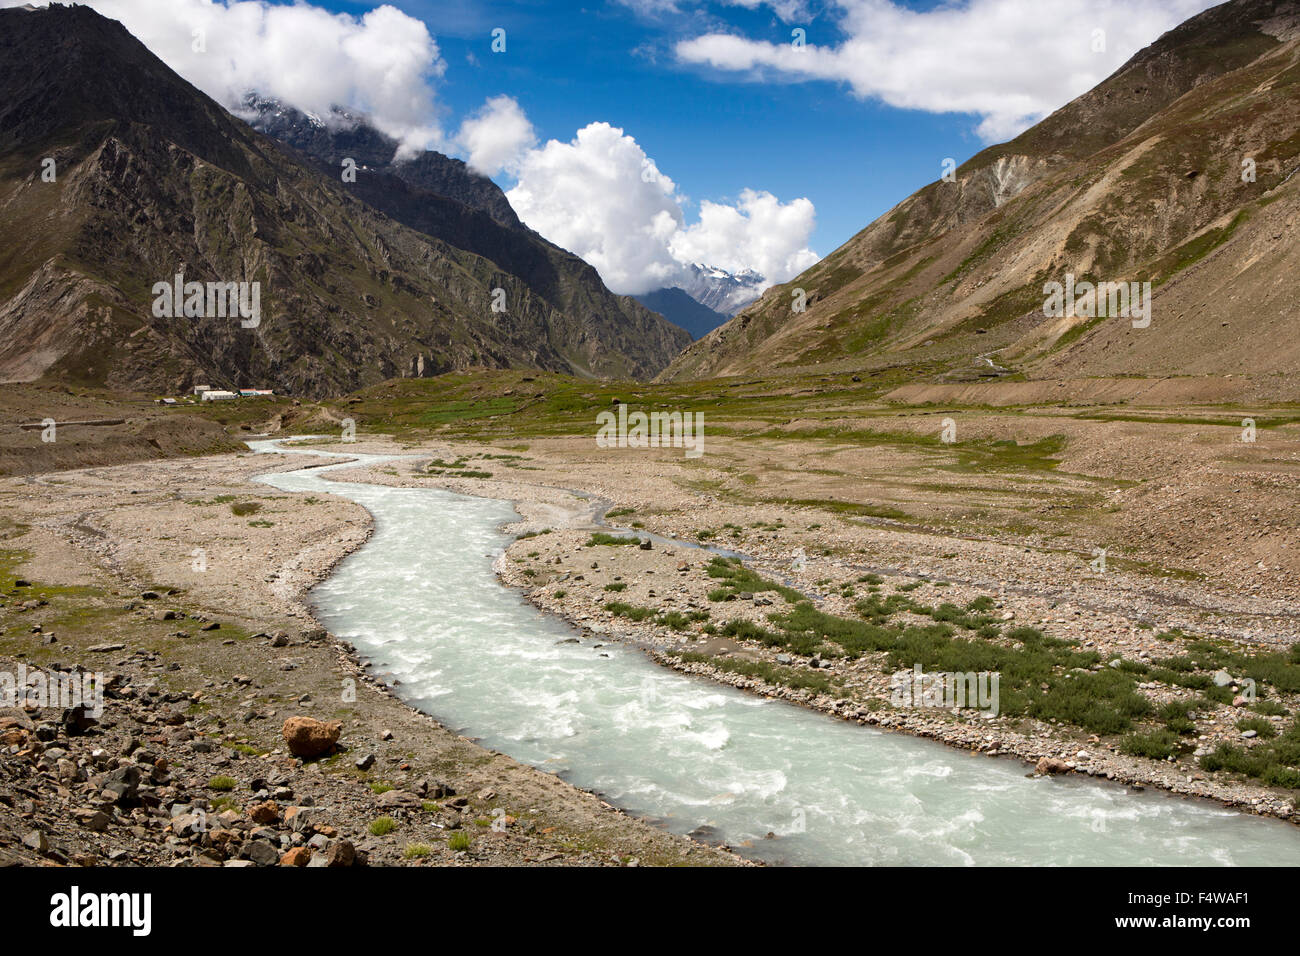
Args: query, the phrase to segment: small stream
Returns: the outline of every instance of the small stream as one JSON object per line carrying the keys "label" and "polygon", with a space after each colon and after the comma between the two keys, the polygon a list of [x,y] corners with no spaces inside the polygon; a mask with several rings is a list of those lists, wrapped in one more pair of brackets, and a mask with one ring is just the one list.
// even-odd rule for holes
{"label": "small stream", "polygon": [[[311,593],[319,622],[371,660],[375,675],[398,681],[402,698],[466,736],[602,795],[608,801],[683,835],[700,829],[754,858],[776,863],[841,865],[1294,865],[1300,862],[1300,827],[1246,815],[1208,803],[1076,777],[1029,779],[1021,761],[968,754],[935,742],[865,727],[663,668],[629,645],[583,640],[566,622],[542,613],[497,580],[491,565],[512,539],[498,529],[518,517],[511,503],[432,489],[410,489],[328,481],[329,470],[389,459],[350,454],[345,464],[259,476],[257,480],[284,491],[333,494],[357,502],[374,515],[376,534]],[[330,454],[262,441],[249,443],[259,453]]]}

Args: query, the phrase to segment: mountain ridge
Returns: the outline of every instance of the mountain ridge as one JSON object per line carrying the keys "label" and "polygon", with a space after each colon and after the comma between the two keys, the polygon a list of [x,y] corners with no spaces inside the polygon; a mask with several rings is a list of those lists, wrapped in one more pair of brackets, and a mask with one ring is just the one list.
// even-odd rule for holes
{"label": "mountain ridge", "polygon": [[[1137,54],[1110,77],[1010,142],[987,148],[957,168],[952,182],[935,181],[903,200],[805,273],[777,287],[677,357],[660,379],[677,380],[776,369],[880,369],[905,365],[920,367],[923,382],[968,381],[1006,376],[1201,375],[1242,370],[1241,311],[1224,307],[1226,289],[1243,296],[1219,247],[1233,242],[1244,256],[1262,256],[1273,235],[1286,235],[1297,196],[1286,176],[1300,161],[1300,116],[1295,108],[1298,5],[1290,0],[1235,0],[1188,19]],[[1101,281],[1146,280],[1155,287],[1155,319],[1149,330],[1080,318],[1052,319],[1043,316],[1044,284],[1069,274]],[[1274,392],[1287,393],[1286,378],[1300,363],[1300,351],[1283,347],[1255,365],[1253,372],[1274,377]],[[1293,270],[1293,240],[1273,248],[1257,279],[1266,289]],[[1251,334],[1270,336],[1285,328],[1280,299],[1250,316]],[[1257,182],[1242,183],[1242,159],[1256,160]],[[1190,335],[1207,343],[1203,354],[1182,347]],[[800,289],[807,305],[804,313],[791,310]]]}
{"label": "mountain ridge", "polygon": [[[643,308],[596,285],[583,286],[605,312],[564,311],[495,261],[401,224],[250,127],[180,78],[117,23],[85,7],[0,10],[0,221],[8,234],[27,238],[0,251],[0,377],[9,380],[51,379],[170,392],[194,383],[266,386],[310,397],[339,394],[391,376],[432,374],[476,365],[537,368],[569,374],[645,377],[662,367],[689,336]],[[221,318],[161,318],[150,315],[151,287],[179,272],[196,281],[259,282],[264,319],[257,329]],[[449,199],[440,208],[462,217],[489,216]],[[53,183],[42,178],[47,158],[57,171]]]}

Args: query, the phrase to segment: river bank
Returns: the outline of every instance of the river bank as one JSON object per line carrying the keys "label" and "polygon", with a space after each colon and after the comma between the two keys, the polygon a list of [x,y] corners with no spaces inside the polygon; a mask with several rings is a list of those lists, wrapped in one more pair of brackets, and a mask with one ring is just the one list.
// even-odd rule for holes
{"label": "river bank", "polygon": [[[287,495],[249,481],[253,476],[327,461],[242,454],[71,471],[0,482],[5,519],[0,591],[0,671],[65,671],[73,667],[102,673],[112,689],[98,724],[70,733],[59,723],[63,708],[8,709],[0,713],[0,799],[15,811],[0,815],[0,857],[8,863],[110,865],[341,865],[343,859],[375,865],[600,865],[732,864],[745,861],[625,815],[595,795],[477,744],[402,702],[356,653],[319,628],[306,601],[309,590],[370,538],[374,526],[364,509],[339,497]],[[302,715],[342,724],[339,750],[321,760],[291,755],[280,732],[286,718]],[[120,778],[132,781],[126,796],[106,790]]]}
{"label": "river bank", "polygon": [[[1267,717],[1251,709],[1234,680],[1227,704],[1203,701],[1187,688],[1140,680],[1135,687],[1155,710],[1185,701],[1195,725],[1175,759],[1153,759],[1124,752],[1123,735],[1091,733],[1069,724],[1017,716],[989,718],[970,711],[890,706],[891,674],[879,653],[850,658],[798,653],[723,633],[717,625],[741,620],[762,627],[770,614],[790,611],[792,603],[771,592],[734,594],[725,603],[708,599],[720,582],[709,574],[710,554],[698,547],[716,542],[745,552],[758,575],[796,587],[825,614],[852,619],[861,599],[906,594],[918,604],[990,602],[990,614],[1008,628],[1028,625],[1117,666],[1140,668],[1175,655],[1192,639],[1209,635],[1247,646],[1285,645],[1296,638],[1296,620],[1287,603],[1188,581],[1122,571],[1081,573],[1077,554],[825,520],[810,508],[748,507],[703,501],[662,477],[674,464],[657,459],[638,472],[621,474],[562,451],[546,455],[535,442],[525,455],[471,445],[448,445],[400,467],[356,469],[344,479],[412,487],[443,487],[465,493],[513,500],[522,518],[508,530],[521,536],[497,563],[500,578],[541,609],[564,618],[594,641],[616,639],[644,648],[658,663],[764,696],[782,699],[849,721],[940,741],[961,750],[1026,761],[1025,772],[1076,775],[1207,800],[1248,813],[1292,820],[1296,811],[1292,792],[1200,766],[1199,758],[1223,745],[1247,747],[1270,737],[1240,730],[1240,722],[1286,729],[1282,713]],[[650,549],[599,542],[591,534],[602,529],[634,536],[696,537],[695,547],[652,544]],[[1299,703],[1289,692],[1276,692],[1273,699],[1290,712]],[[462,471],[493,467],[493,476],[456,477]],[[504,472],[495,462],[514,458],[527,463]],[[604,502],[611,508],[608,523],[596,520]],[[904,624],[924,621],[903,611]]]}
{"label": "river bank", "polygon": [[[140,664],[170,682],[169,664],[183,659],[208,675],[198,692],[218,723],[200,729],[223,740],[221,759],[285,760],[273,732],[292,706],[306,710],[336,693],[340,674],[356,679],[359,703],[348,709],[344,753],[327,777],[331,786],[349,787],[354,799],[299,787],[314,802],[381,810],[381,790],[391,786],[399,796],[453,778],[465,807],[401,808],[399,839],[372,838],[355,810],[343,811],[358,848],[374,862],[400,862],[412,836],[431,836],[431,855],[412,862],[732,862],[735,858],[678,838],[607,808],[554,778],[473,746],[400,702],[410,691],[386,677],[371,681],[367,662],[317,632],[304,596],[374,533],[366,511],[332,496],[269,494],[246,482],[251,476],[329,462],[295,457],[243,456],[65,473],[18,484],[2,492],[36,522],[16,542],[33,550],[21,573],[61,588],[89,581],[83,562],[88,552],[109,579],[133,588],[185,578],[162,593],[196,620],[238,611],[244,621],[283,621],[292,652],[282,651],[269,628],[222,640],[199,656],[193,631],[177,638],[174,624],[158,625]],[[751,556],[761,573],[792,584],[829,612],[853,613],[846,587],[892,593],[915,584],[957,601],[988,594],[988,542],[966,542],[969,553],[945,558],[943,573],[817,553],[845,533],[867,543],[883,540],[894,564],[925,565],[929,552],[954,545],[905,532],[796,523],[802,509],[729,510],[648,476],[602,475],[584,492],[569,487],[575,471],[562,455],[440,443],[414,448],[373,441],[323,450],[408,456],[331,474],[330,481],[416,488],[440,487],[517,504],[516,540],[495,564],[502,580],[520,589],[531,603],[576,625],[587,648],[614,639],[646,649],[662,665],[762,696],[776,697],[850,721],[941,741],[970,752],[1029,760],[1059,759],[1050,770],[1156,787],[1286,819],[1289,795],[1200,773],[1185,761],[1169,767],[1117,753],[1115,743],[1047,724],[1026,727],[934,711],[912,712],[876,707],[886,676],[872,661],[818,661],[705,631],[702,619],[689,631],[609,611],[611,599],[661,615],[710,609],[709,553],[686,546],[588,544],[606,500],[616,505],[609,522],[633,532],[681,536],[692,526],[751,528],[762,519],[762,535],[727,543]],[[999,613],[1113,652],[1163,650],[1155,637],[1123,615],[1106,617],[1093,608],[1108,591],[1073,589],[1070,602],[1036,589],[1061,571],[1036,555],[1013,586],[995,587]],[[438,843],[453,822],[478,827],[497,806],[529,828],[500,839],[489,829],[466,858]],[[1118,582],[1106,582],[1126,600],[1142,595],[1146,614],[1170,607],[1189,613],[1215,598],[1189,589],[1157,594],[1146,581]],[[851,688],[855,701],[727,670],[737,664],[773,667],[787,678],[830,677]],[[726,618],[759,621],[784,606],[779,596],[741,592],[725,603]],[[247,697],[229,700],[214,690],[233,671],[251,679]],[[299,658],[299,644],[333,658],[328,683],[310,682],[303,672],[323,666],[318,655]],[[204,859],[201,839],[165,847],[185,862]],[[620,514],[636,494],[679,506]],[[475,456],[498,472],[491,477],[456,477]],[[514,838],[538,836],[549,849],[521,849]],[[1218,626],[1235,627],[1242,609],[1228,607]],[[360,770],[357,743],[381,760]],[[200,762],[187,784],[195,788],[212,768]],[[192,571],[196,548],[206,553],[206,571]],[[68,815],[69,798],[61,796],[53,826]],[[32,644],[10,627],[6,638],[26,649]],[[398,726],[396,753],[382,732]],[[41,779],[57,782],[57,757]],[[148,607],[136,606],[133,617],[153,619]],[[632,852],[603,851],[611,839]],[[407,751],[428,733],[434,744]],[[192,675],[176,693],[192,696]],[[800,569],[789,565],[794,550],[802,551]],[[448,740],[455,740],[456,759],[447,760]],[[511,812],[524,803],[541,814]],[[45,648],[26,659],[50,659]],[[16,830],[1,846],[22,840]]]}

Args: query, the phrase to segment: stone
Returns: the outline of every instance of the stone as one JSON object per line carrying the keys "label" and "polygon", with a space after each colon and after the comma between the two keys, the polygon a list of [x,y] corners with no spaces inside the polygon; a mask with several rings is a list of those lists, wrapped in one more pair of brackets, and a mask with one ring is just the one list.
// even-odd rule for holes
{"label": "stone", "polygon": [[247,813],[250,820],[258,824],[274,824],[279,822],[281,818],[281,813],[279,805],[273,801],[267,801],[249,806]]}
{"label": "stone", "polygon": [[277,849],[269,840],[261,839],[256,839],[245,845],[242,856],[257,866],[269,866],[277,864],[281,858]]}
{"label": "stone", "polygon": [[1042,775],[1049,775],[1069,772],[1071,768],[1067,762],[1058,758],[1045,756],[1040,758],[1035,767],[1035,773]]}
{"label": "stone", "polygon": [[369,769],[374,764],[375,760],[374,754],[367,754],[362,757],[357,759],[355,762],[356,769],[364,771]]}
{"label": "stone", "polygon": [[339,739],[342,729],[342,723],[336,720],[327,722],[304,716],[295,716],[287,719],[283,724],[282,735],[292,755],[303,757],[318,757],[332,750]]}
{"label": "stone", "polygon": [[76,822],[94,832],[102,832],[107,829],[111,819],[104,812],[91,808],[80,808],[73,811],[73,817]]}
{"label": "stone", "polygon": [[415,794],[401,790],[390,790],[378,795],[377,804],[382,807],[394,807],[417,808],[422,805],[422,801]]}
{"label": "stone", "polygon": [[356,861],[356,852],[352,843],[347,840],[340,840],[329,844],[321,851],[314,853],[307,867],[345,867],[354,865]]}
{"label": "stone", "polygon": [[104,783],[102,789],[111,793],[119,803],[129,802],[137,797],[139,785],[142,777],[140,769],[135,765],[129,764],[115,770],[109,774]]}
{"label": "stone", "polygon": [[43,853],[47,851],[49,847],[48,841],[44,834],[38,830],[33,830],[23,837],[23,844],[39,853]]}
{"label": "stone", "polygon": [[279,861],[279,865],[284,866],[293,866],[302,867],[308,865],[312,857],[312,850],[308,847],[302,846],[292,848],[282,856]]}

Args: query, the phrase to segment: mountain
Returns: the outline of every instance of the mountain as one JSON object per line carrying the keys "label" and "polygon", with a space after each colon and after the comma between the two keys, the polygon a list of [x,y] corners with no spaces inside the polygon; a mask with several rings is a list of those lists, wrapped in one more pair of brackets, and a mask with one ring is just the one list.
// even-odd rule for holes
{"label": "mountain", "polygon": [[728,316],[733,315],[758,297],[767,280],[760,274],[748,269],[738,273],[732,273],[720,268],[695,263],[690,265],[679,287],[696,301],[710,309]]}
{"label": "mountain", "polygon": [[362,169],[396,176],[409,185],[486,213],[501,226],[521,231],[527,231],[515,213],[503,191],[488,178],[470,170],[464,162],[433,151],[427,151],[401,162],[395,160],[399,143],[367,124],[365,117],[337,107],[327,119],[311,116],[275,99],[249,93],[233,112],[253,127],[307,155],[327,167],[332,175],[338,175],[343,158],[352,158]]}
{"label": "mountain", "polygon": [[[679,356],[661,378],[679,379],[787,368],[857,370],[908,366],[925,381],[961,381],[1010,375],[1032,379],[1229,375],[1251,379],[1256,395],[1294,396],[1300,353],[1291,306],[1300,292],[1297,234],[1300,204],[1300,73],[1300,5],[1294,0],[1235,0],[1196,15],[1137,54],[1112,76],[1010,142],[986,149],[959,167],[953,180],[934,182],[905,199],[801,276],[767,291],[762,298]],[[1153,296],[1150,326],[1136,328],[1127,317],[1046,316],[1046,285],[1072,281],[1150,282]],[[800,289],[806,310],[793,310]]]}
{"label": "mountain", "polygon": [[339,109],[325,119],[311,117],[280,102],[251,94],[237,112],[258,130],[275,138],[325,175],[341,178],[344,160],[351,160],[358,167],[351,193],[408,227],[488,259],[522,281],[558,312],[553,328],[576,375],[647,378],[664,367],[690,340],[680,329],[628,296],[616,296],[605,287],[596,270],[582,259],[544,239],[520,221],[500,188],[459,161],[432,150],[398,160],[398,143],[367,124],[364,118]]}
{"label": "mountain", "polygon": [[[592,376],[648,376],[663,367],[689,336],[629,298],[612,296],[590,269],[522,232],[486,186],[442,162],[416,160],[410,183],[395,179],[411,198],[409,219],[428,218],[415,229],[366,197],[387,191],[366,183],[364,172],[350,185],[248,126],[176,75],[117,23],[80,6],[0,10],[0,230],[24,240],[0,246],[0,380],[44,378],[170,392],[195,383],[262,386],[312,397],[337,394],[396,375],[427,375],[472,366],[525,367]],[[157,287],[180,272],[188,282],[246,284],[260,291],[260,324],[248,328],[236,318],[156,316]],[[460,200],[436,195],[426,187],[440,184]],[[502,235],[522,243],[494,245]]]}
{"label": "mountain", "polygon": [[698,339],[727,321],[729,316],[703,305],[680,288],[672,287],[634,296],[642,305],[690,333],[692,339]]}

